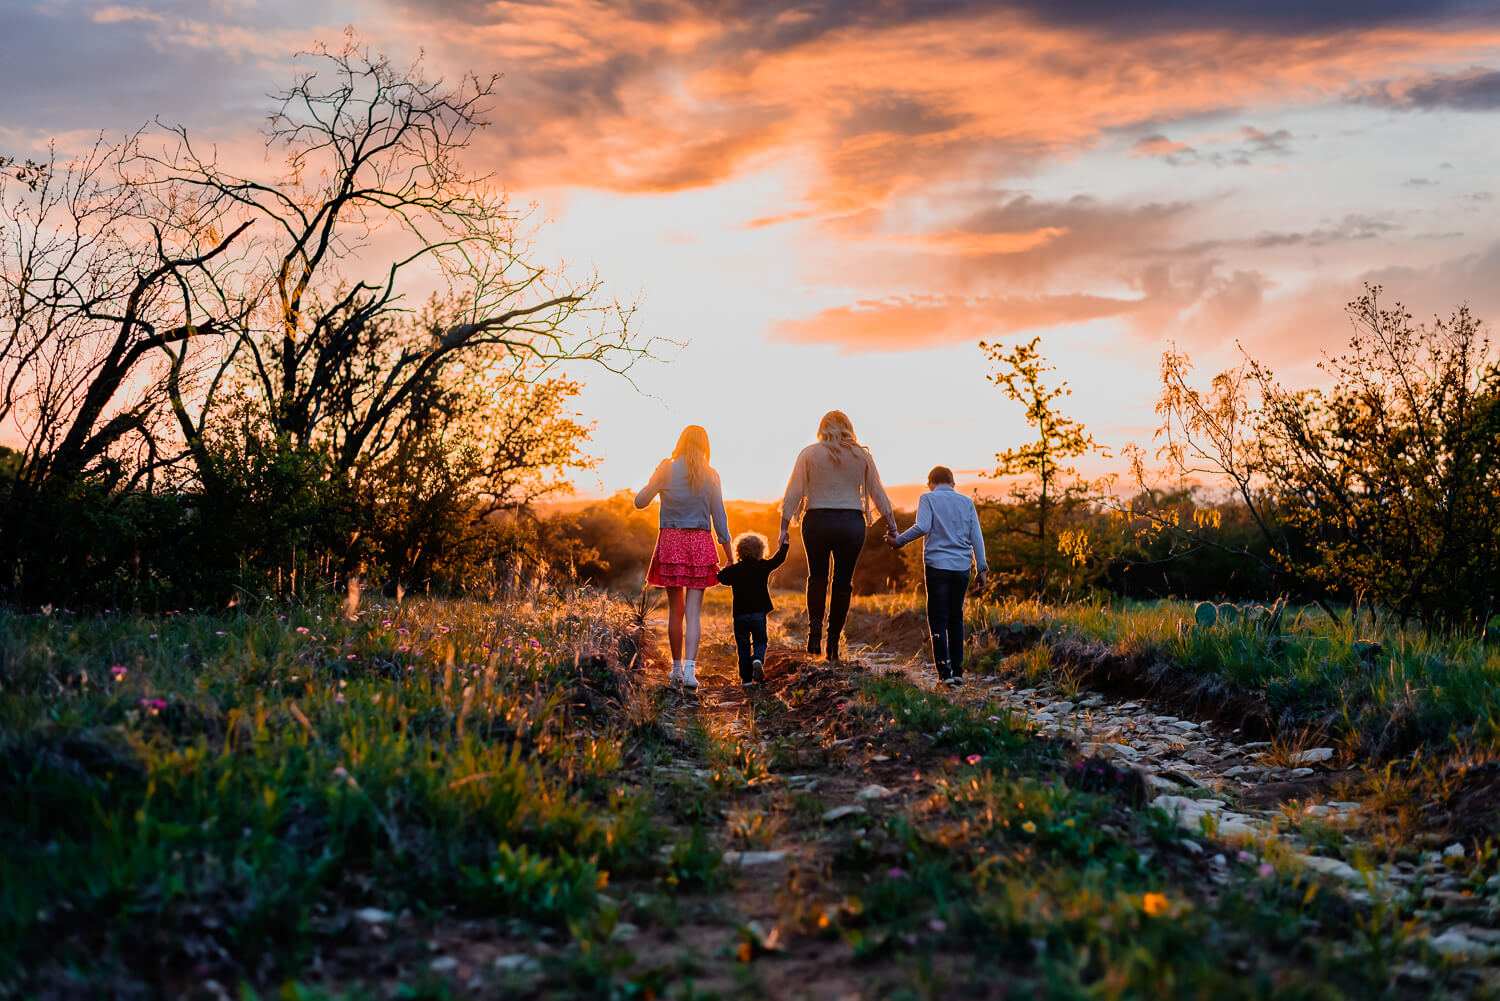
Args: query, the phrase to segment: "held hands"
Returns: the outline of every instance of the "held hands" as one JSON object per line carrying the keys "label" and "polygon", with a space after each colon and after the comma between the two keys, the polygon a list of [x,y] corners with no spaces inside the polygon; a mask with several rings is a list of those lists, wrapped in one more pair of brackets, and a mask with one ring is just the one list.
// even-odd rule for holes
{"label": "held hands", "polygon": [[778,542],[778,548],[780,547],[789,545],[790,537],[789,528],[784,526],[781,531]]}
{"label": "held hands", "polygon": [[898,540],[898,536],[894,529],[888,527],[885,538],[885,542],[894,550],[900,550],[902,547]]}

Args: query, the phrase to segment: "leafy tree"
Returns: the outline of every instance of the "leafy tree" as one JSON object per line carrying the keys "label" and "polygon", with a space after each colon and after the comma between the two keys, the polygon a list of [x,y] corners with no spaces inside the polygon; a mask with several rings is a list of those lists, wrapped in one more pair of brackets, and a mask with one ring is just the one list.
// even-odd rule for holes
{"label": "leafy tree", "polygon": [[1036,441],[997,453],[993,478],[1014,480],[1008,491],[1010,503],[997,506],[1002,532],[1026,539],[1020,556],[1033,569],[1036,593],[1048,594],[1056,576],[1081,558],[1086,550],[1086,539],[1070,522],[1098,496],[1097,486],[1086,482],[1068,462],[1092,452],[1106,454],[1083,424],[1063,414],[1057,402],[1072,394],[1066,382],[1050,388],[1043,379],[1055,367],[1048,365],[1039,350],[1039,336],[1006,350],[999,345],[979,343],[989,359],[999,367],[988,376],[1011,400],[1024,406],[1026,422],[1037,432]]}
{"label": "leafy tree", "polygon": [[1365,294],[1347,306],[1353,326],[1348,353],[1325,359],[1321,366],[1332,382],[1326,389],[1286,390],[1267,367],[1251,359],[1216,378],[1208,394],[1187,386],[1188,359],[1174,350],[1164,356],[1162,412],[1168,462],[1179,472],[1223,475],[1233,484],[1268,544],[1276,567],[1319,600],[1366,598],[1399,618],[1447,628],[1472,628],[1489,620],[1500,594],[1500,371],[1486,334],[1465,306],[1425,327],[1399,306],[1384,308],[1379,286],[1367,286]]}

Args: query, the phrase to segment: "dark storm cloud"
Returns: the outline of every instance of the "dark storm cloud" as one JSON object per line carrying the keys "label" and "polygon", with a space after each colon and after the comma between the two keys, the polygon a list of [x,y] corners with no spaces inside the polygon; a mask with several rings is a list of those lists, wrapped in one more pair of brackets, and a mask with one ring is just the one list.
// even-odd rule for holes
{"label": "dark storm cloud", "polygon": [[1385,81],[1363,89],[1354,95],[1355,101],[1400,110],[1425,110],[1448,109],[1467,111],[1488,111],[1500,109],[1500,70],[1476,67],[1464,72],[1446,75],[1436,74],[1403,81]]}

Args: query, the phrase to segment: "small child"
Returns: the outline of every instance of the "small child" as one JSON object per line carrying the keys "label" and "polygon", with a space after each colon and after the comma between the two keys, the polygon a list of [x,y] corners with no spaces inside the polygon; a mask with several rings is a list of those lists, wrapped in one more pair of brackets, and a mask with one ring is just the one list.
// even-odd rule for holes
{"label": "small child", "polygon": [[744,689],[751,690],[764,681],[763,665],[767,643],[767,613],[773,610],[768,583],[769,575],[785,563],[790,543],[784,540],[774,556],[766,560],[767,538],[759,533],[745,532],[735,539],[736,562],[718,571],[718,582],[732,587],[733,628],[738,652],[740,678]]}
{"label": "small child", "polygon": [[891,528],[886,540],[896,550],[925,535],[924,558],[927,610],[935,665],[940,681],[951,685],[958,684],[962,677],[964,630],[964,601],[971,567],[977,570],[978,585],[983,588],[988,576],[983,534],[973,500],[955,491],[953,472],[946,466],[936,466],[928,473],[928,492],[920,497],[915,524],[897,536]]}

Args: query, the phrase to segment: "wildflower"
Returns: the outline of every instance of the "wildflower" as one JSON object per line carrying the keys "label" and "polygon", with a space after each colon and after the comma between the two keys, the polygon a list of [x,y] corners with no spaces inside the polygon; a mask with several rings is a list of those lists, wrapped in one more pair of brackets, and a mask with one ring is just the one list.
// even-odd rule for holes
{"label": "wildflower", "polygon": [[1247,864],[1254,861],[1254,857],[1249,851],[1242,850],[1237,853],[1237,860],[1243,864]]}
{"label": "wildflower", "polygon": [[154,639],[158,638],[158,634],[156,633],[152,633],[147,637]]}
{"label": "wildflower", "polygon": [[820,929],[826,928],[830,925],[831,919],[826,911],[819,915],[817,924]]}
{"label": "wildflower", "polygon": [[1167,897],[1160,893],[1147,893],[1143,895],[1142,907],[1146,914],[1153,917],[1159,916],[1167,912],[1170,908],[1170,903]]}
{"label": "wildflower", "polygon": [[115,665],[110,668],[110,673],[115,681],[123,681],[126,677],[128,673],[126,668],[119,665]]}
{"label": "wildflower", "polygon": [[1257,869],[1258,876],[1262,878],[1269,878],[1274,875],[1275,871],[1274,866],[1269,863],[1262,863]]}
{"label": "wildflower", "polygon": [[935,933],[941,934],[947,930],[946,922],[941,919],[934,918],[929,921],[929,928]]}
{"label": "wildflower", "polygon": [[887,873],[887,877],[891,879],[903,879],[906,877],[906,873],[900,867],[891,867]]}
{"label": "wildflower", "polygon": [[967,756],[965,760],[971,765],[977,765],[982,759],[982,755],[975,753]]}
{"label": "wildflower", "polygon": [[383,627],[389,628],[392,624],[392,620],[382,620],[380,624]]}
{"label": "wildflower", "polygon": [[1070,828],[1075,827],[1075,822],[1073,818],[1069,818],[1063,821],[1063,826]]}
{"label": "wildflower", "polygon": [[993,715],[987,717],[988,721],[995,722],[1001,722],[1003,721],[1001,717]]}
{"label": "wildflower", "polygon": [[345,697],[342,693],[336,696],[336,704],[345,704]]}
{"label": "wildflower", "polygon": [[541,644],[534,636],[528,640],[528,642],[531,648],[538,651],[541,647]]}
{"label": "wildflower", "polygon": [[222,636],[228,635],[227,631],[221,630],[215,631],[215,635]]}
{"label": "wildflower", "polygon": [[353,654],[348,654],[346,657],[347,660],[356,660],[358,655]]}
{"label": "wildflower", "polygon": [[603,890],[607,888],[609,877],[609,871],[601,871],[596,881],[596,890]]}
{"label": "wildflower", "polygon": [[675,875],[668,875],[666,879],[667,884],[676,887],[679,883],[679,878]]}
{"label": "wildflower", "polygon": [[303,626],[298,626],[295,630],[298,634],[302,634],[304,635],[310,633],[310,628]]}
{"label": "wildflower", "polygon": [[737,957],[740,962],[747,963],[752,959],[753,951],[751,944],[746,941],[742,941],[739,945],[737,951]]}
{"label": "wildflower", "polygon": [[1021,825],[1024,832],[1029,835],[1035,833],[1037,828],[1035,823],[1029,820]]}

